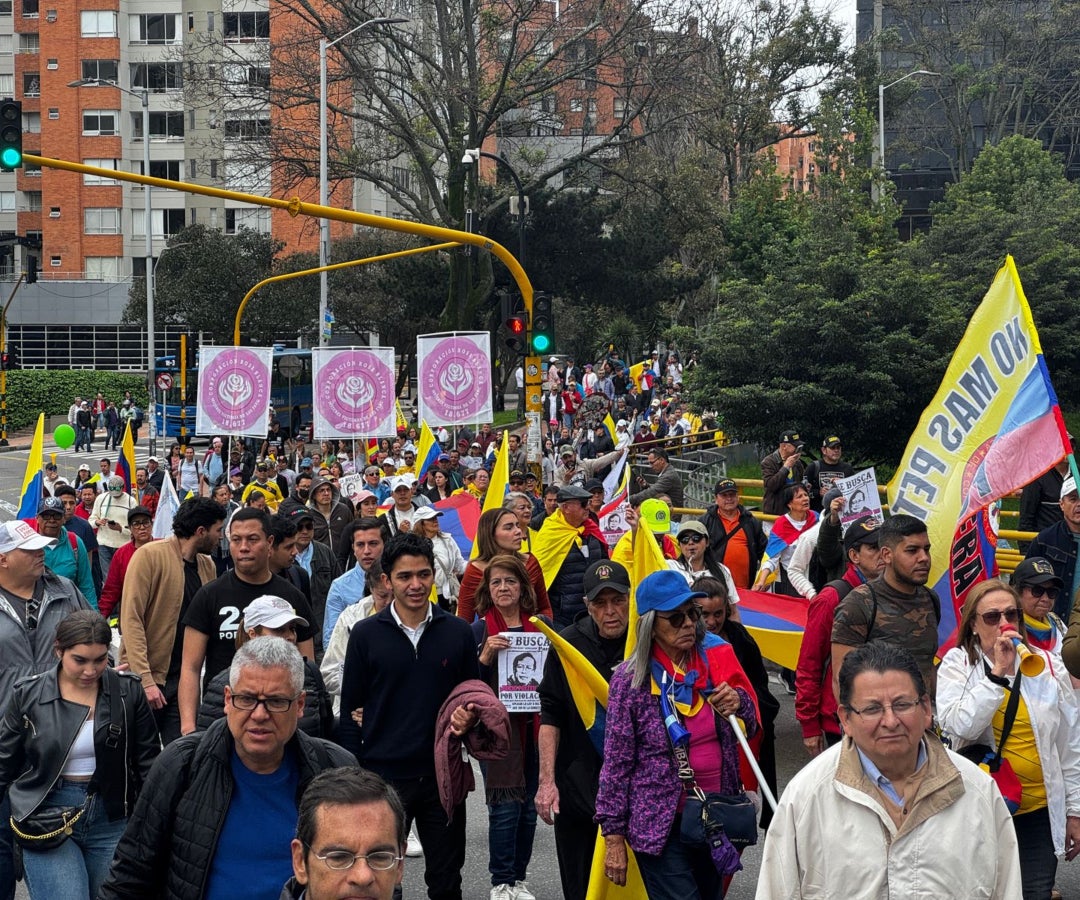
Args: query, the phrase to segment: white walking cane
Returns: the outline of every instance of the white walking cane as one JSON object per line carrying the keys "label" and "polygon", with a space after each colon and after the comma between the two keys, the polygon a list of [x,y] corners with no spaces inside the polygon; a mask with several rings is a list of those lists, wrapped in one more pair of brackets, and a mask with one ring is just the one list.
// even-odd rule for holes
{"label": "white walking cane", "polygon": [[777,807],[777,802],[770,789],[747,741],[740,724],[734,714],[730,714],[727,718],[748,761],[757,778],[762,793],[775,813]]}

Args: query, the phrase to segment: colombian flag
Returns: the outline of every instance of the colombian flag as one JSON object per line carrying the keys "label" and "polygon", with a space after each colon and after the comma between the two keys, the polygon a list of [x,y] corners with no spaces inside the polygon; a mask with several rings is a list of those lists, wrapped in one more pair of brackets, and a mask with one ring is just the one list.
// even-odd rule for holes
{"label": "colombian flag", "polygon": [[766,592],[761,592],[739,589],[739,613],[742,623],[755,639],[764,657],[786,668],[794,670],[797,666],[798,658],[807,618],[808,605],[804,598]]}
{"label": "colombian flag", "polygon": [[480,514],[479,502],[472,494],[460,493],[434,503],[435,508],[443,512],[440,522],[440,530],[453,538],[463,556],[467,558],[471,552],[475,542],[477,525]]}
{"label": "colombian flag", "polygon": [[422,481],[430,468],[435,464],[440,453],[441,448],[426,421],[422,421],[421,426],[419,443],[416,456],[416,475],[418,481]]}
{"label": "colombian flag", "polygon": [[43,462],[44,413],[40,413],[38,418],[28,458],[21,491],[19,508],[16,518],[21,519],[34,519],[37,514],[39,505],[42,499],[43,485],[42,460]]}
{"label": "colombian flag", "polygon": [[[1055,393],[1049,379],[1038,336],[1013,258],[1008,255],[981,304],[975,311],[945,373],[940,389],[921,417],[887,492],[892,515],[909,514],[925,522],[934,551],[928,584],[942,600],[939,638],[944,643],[955,630],[966,594],[973,585],[997,574],[995,555],[997,534],[988,506],[1040,476],[1072,451]],[[1054,610],[1067,617],[1072,598],[1063,591]]]}
{"label": "colombian flag", "polygon": [[115,473],[124,479],[124,491],[129,494],[133,493],[132,488],[135,483],[135,455],[133,438],[131,433],[130,420],[125,423],[124,435],[121,444],[121,448],[118,458]]}

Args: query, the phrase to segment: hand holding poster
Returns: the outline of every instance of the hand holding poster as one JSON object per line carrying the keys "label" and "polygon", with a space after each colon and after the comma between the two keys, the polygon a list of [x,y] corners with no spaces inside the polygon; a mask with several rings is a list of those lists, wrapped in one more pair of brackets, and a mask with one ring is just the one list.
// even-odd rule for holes
{"label": "hand holding poster", "polygon": [[509,632],[499,635],[508,641],[509,646],[498,653],[498,697],[509,713],[539,712],[540,706],[538,687],[543,671],[550,642],[543,634],[535,632]]}
{"label": "hand holding poster", "polygon": [[833,487],[841,491],[846,501],[841,516],[842,531],[846,531],[851,522],[868,515],[872,515],[879,524],[884,521],[880,497],[877,487],[875,471],[872,466],[846,478],[837,480]]}

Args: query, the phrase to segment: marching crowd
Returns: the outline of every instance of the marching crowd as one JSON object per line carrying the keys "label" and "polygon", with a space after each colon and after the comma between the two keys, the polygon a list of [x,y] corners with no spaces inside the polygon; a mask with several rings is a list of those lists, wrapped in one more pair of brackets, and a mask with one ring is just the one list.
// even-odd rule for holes
{"label": "marching crowd", "polygon": [[[809,466],[799,433],[788,430],[762,464],[763,504],[786,548],[763,559],[767,533],[725,477],[701,520],[682,515],[683,486],[667,452],[680,433],[659,435],[660,421],[686,415],[676,396],[632,402],[648,433],[649,479],[637,479],[624,538],[610,547],[597,521],[605,475],[622,448],[552,416],[561,443],[547,479],[528,469],[519,435],[510,436],[509,490],[502,505],[480,515],[472,558],[440,527],[440,501],[464,491],[483,499],[496,431],[488,425],[445,445],[421,482],[415,476],[419,436],[408,430],[369,453],[344,442],[310,445],[273,427],[263,442],[213,438],[205,452],[178,447],[138,468],[130,491],[105,457],[94,476],[84,464],[70,481],[48,463],[36,517],[0,526],[0,899],[24,875],[32,898],[399,897],[405,855],[422,856],[428,897],[460,899],[466,851],[465,798],[475,785],[469,757],[479,760],[487,809],[491,900],[534,900],[528,879],[538,818],[553,826],[563,897],[584,899],[594,870],[618,885],[639,877],[649,898],[719,898],[740,868],[740,852],[766,830],[758,897],[923,895],[1050,898],[1059,857],[1080,853],[1080,732],[1072,672],[1080,673],[1080,618],[1066,626],[1077,553],[1053,555],[1042,533],[1009,583],[988,580],[968,592],[954,646],[936,667],[941,601],[927,586],[932,556],[924,524],[910,516],[862,517],[842,530],[835,480],[850,474],[838,435],[827,435]],[[807,624],[797,667],[786,676],[810,762],[787,786],[776,810],[775,720],[779,709],[759,648],[739,616],[739,591],[757,588],[807,598]],[[513,685],[536,693],[532,711],[509,711],[499,698],[499,656],[545,628],[555,631],[610,684],[605,718],[591,719],[576,692],[578,675],[551,651],[540,673],[533,657],[512,659]],[[180,498],[168,534],[155,540],[151,528],[168,479]],[[634,545],[654,540],[669,567],[636,579]],[[1068,533],[1080,533],[1076,484],[1064,477],[1058,504]],[[614,370],[606,360],[580,376],[595,393]]]}

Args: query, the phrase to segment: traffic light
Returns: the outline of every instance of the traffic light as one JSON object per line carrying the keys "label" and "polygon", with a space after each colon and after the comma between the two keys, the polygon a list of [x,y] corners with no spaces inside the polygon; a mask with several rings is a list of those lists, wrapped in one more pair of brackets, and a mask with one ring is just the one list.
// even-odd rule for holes
{"label": "traffic light", "polygon": [[522,313],[508,317],[505,322],[506,332],[505,341],[507,348],[516,354],[525,355],[527,348],[527,325],[526,318]]}
{"label": "traffic light", "polygon": [[0,170],[11,171],[22,166],[23,158],[22,107],[21,101],[6,99],[0,102]]}
{"label": "traffic light", "polygon": [[542,355],[553,352],[555,340],[554,333],[553,302],[551,296],[543,292],[535,292],[533,299],[533,309],[530,348],[533,355]]}
{"label": "traffic light", "polygon": [[17,347],[12,346],[0,354],[0,369],[7,370],[13,370],[19,368],[18,352]]}
{"label": "traffic light", "polygon": [[25,283],[29,285],[37,282],[38,278],[38,258],[33,255],[27,255],[26,262],[26,270]]}
{"label": "traffic light", "polygon": [[528,319],[524,309],[524,304],[520,294],[502,288],[498,293],[500,302],[502,327],[501,336],[502,343],[506,350],[517,356],[526,356],[528,345]]}

